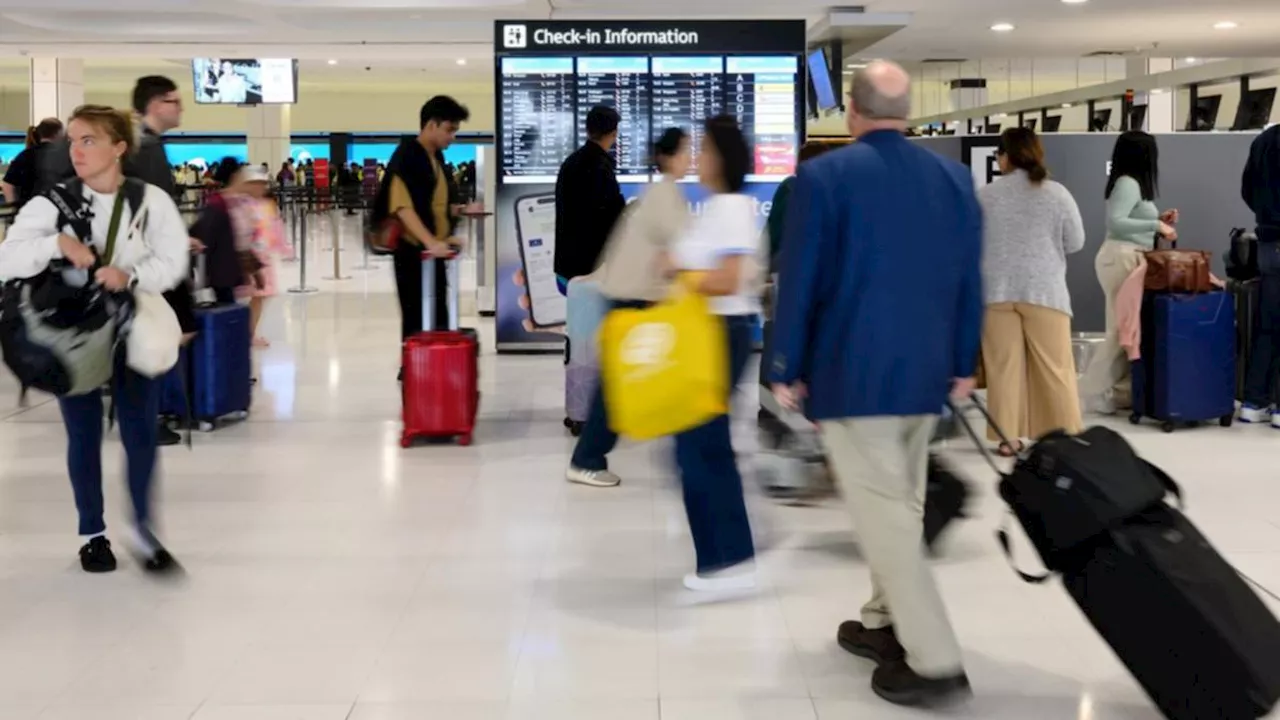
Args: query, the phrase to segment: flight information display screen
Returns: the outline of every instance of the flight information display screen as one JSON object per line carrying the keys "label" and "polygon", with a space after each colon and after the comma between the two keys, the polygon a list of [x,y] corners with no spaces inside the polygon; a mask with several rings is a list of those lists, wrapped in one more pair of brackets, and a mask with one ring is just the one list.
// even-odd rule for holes
{"label": "flight information display screen", "polygon": [[584,57],[577,60],[577,126],[582,135],[579,139],[585,141],[586,116],[591,108],[600,105],[613,108],[619,112],[620,122],[617,142],[611,152],[616,164],[617,175],[620,181],[639,179],[646,180],[650,172],[649,153],[651,92],[649,62],[648,57]]}
{"label": "flight information display screen", "polygon": [[574,112],[575,80],[574,59],[567,58],[503,58],[501,62],[502,162],[505,175],[536,178],[540,181],[547,176],[554,177],[562,161],[577,148],[577,124]]}
{"label": "flight information display screen", "polygon": [[759,181],[779,180],[793,173],[801,130],[798,103],[803,81],[799,55],[648,55],[556,57],[502,57],[499,61],[500,104],[498,109],[503,183],[552,183],[564,158],[587,141],[584,119],[591,108],[599,104],[617,109],[621,118],[617,143],[612,151],[620,182],[643,182],[651,177],[651,142],[668,128],[679,127],[690,133],[696,176],[697,156],[702,140],[702,124],[707,118],[722,114],[735,116],[747,137],[755,160],[748,180]]}

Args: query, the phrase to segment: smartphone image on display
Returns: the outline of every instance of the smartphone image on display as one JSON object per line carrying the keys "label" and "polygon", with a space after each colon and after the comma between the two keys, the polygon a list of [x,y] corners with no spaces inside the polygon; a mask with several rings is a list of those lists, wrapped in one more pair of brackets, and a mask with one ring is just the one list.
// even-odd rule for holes
{"label": "smartphone image on display", "polygon": [[529,300],[531,322],[536,327],[545,328],[563,326],[566,321],[566,297],[560,290],[554,268],[555,240],[555,197],[554,192],[520,197],[515,202],[517,234],[525,280],[525,291]]}

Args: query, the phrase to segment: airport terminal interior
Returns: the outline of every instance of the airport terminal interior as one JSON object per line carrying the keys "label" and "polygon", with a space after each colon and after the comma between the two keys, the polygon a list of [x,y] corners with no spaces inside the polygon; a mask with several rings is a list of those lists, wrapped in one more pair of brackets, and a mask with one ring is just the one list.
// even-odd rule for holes
{"label": "airport terminal interior", "polygon": [[[103,451],[107,529],[121,561],[115,573],[83,573],[60,405],[0,369],[0,720],[891,720],[938,717],[996,720],[1158,720],[1162,712],[1057,580],[1027,585],[1009,565],[1034,573],[1043,568],[1032,543],[1015,530],[1011,561],[995,539],[999,527],[1018,528],[983,452],[959,432],[930,449],[969,483],[974,498],[931,555],[931,568],[961,646],[973,697],[940,709],[903,708],[883,701],[870,687],[873,663],[845,652],[835,635],[872,594],[869,568],[844,499],[829,493],[781,500],[766,487],[779,453],[761,438],[757,353],[732,399],[732,434],[757,553],[755,591],[710,598],[681,584],[696,562],[670,439],[621,443],[608,462],[622,484],[608,488],[565,482],[576,439],[566,427],[565,302],[536,292],[549,271],[557,168],[585,140],[583,122],[591,105],[614,104],[622,116],[614,159],[623,195],[636,198],[653,180],[648,148],[667,126],[697,127],[709,114],[735,114],[755,150],[746,188],[762,224],[804,141],[849,142],[843,107],[853,73],[878,58],[897,61],[912,77],[911,139],[970,167],[977,185],[991,183],[1000,128],[1038,128],[1051,173],[1077,196],[1086,232],[1085,249],[1067,261],[1077,362],[1087,362],[1107,322],[1093,259],[1104,238],[1106,164],[1120,131],[1146,129],[1161,142],[1161,209],[1179,207],[1181,247],[1208,250],[1218,277],[1233,229],[1254,226],[1239,191],[1252,139],[1280,118],[1279,6],[1272,0],[868,0],[856,9],[813,2],[552,0],[293,0],[288,2],[132,0],[109,8],[82,0],[0,2],[0,166],[13,162],[29,126],[89,102],[127,108],[135,79],[158,73],[176,81],[184,114],[164,142],[182,191],[179,206],[189,221],[201,214],[205,168],[229,156],[276,173],[287,160],[309,179],[278,190],[286,240],[252,353],[252,406],[159,450],[155,528],[183,571],[153,578],[125,548],[130,508],[119,432],[108,430]],[[366,202],[401,138],[417,135],[419,107],[433,95],[451,95],[471,112],[445,157],[471,210],[457,232],[467,242],[455,260],[458,325],[478,331],[478,413],[471,442],[402,441],[401,316],[391,258],[373,253],[365,240]],[[1083,419],[1114,430],[1181,485],[1184,511],[1272,614],[1280,611],[1280,432],[1266,424],[1208,422],[1174,430],[1124,413]],[[693,178],[682,186],[694,206],[706,198]],[[0,204],[0,237],[13,219]]]}

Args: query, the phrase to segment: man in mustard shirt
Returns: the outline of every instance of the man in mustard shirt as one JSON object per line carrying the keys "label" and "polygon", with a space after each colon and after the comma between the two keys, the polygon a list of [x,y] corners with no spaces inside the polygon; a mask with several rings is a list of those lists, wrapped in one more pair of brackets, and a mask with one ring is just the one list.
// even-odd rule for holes
{"label": "man in mustard shirt", "polygon": [[[403,141],[391,157],[384,180],[387,186],[385,217],[396,217],[404,228],[403,242],[398,245],[393,257],[396,283],[402,317],[402,340],[423,331],[422,297],[423,291],[421,254],[424,250],[440,258],[453,254],[462,241],[454,235],[457,219],[451,209],[451,199],[457,196],[452,177],[445,170],[443,151],[452,144],[461,124],[469,118],[469,111],[450,96],[435,96],[425,103],[420,112],[420,132],[417,137]],[[437,293],[436,306],[433,310],[436,328],[447,328],[447,304],[443,293]],[[436,264],[436,287],[443,288],[447,284],[443,264]]]}

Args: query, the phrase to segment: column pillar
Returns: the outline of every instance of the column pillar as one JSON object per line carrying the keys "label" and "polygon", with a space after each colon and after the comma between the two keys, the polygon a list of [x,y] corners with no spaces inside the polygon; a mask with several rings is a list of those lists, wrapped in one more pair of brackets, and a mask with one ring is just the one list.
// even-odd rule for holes
{"label": "column pillar", "polygon": [[[1151,93],[1148,101],[1147,130],[1152,133],[1171,133],[1176,131],[1175,110],[1176,91],[1172,88],[1164,88],[1162,93]],[[1174,70],[1174,64],[1172,58],[1153,58],[1148,61],[1148,69],[1151,74],[1167,72]]]}
{"label": "column pillar", "polygon": [[248,117],[247,131],[248,157],[249,162],[255,164],[267,163],[271,172],[275,172],[283,161],[289,158],[291,147],[291,105],[259,105],[247,109]]}
{"label": "column pillar", "polygon": [[35,125],[45,118],[56,117],[65,123],[76,107],[84,104],[84,80],[83,61],[78,59],[44,58],[31,58],[30,63],[30,124]]}

